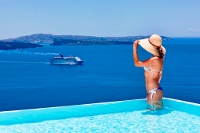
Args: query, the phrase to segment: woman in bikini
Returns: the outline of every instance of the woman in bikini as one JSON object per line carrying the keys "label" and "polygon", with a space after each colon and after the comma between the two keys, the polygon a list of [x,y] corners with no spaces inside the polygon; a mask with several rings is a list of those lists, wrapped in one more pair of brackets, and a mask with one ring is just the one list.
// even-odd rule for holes
{"label": "woman in bikini", "polygon": [[[159,84],[162,77],[163,64],[164,56],[166,52],[165,48],[162,45],[162,39],[159,35],[155,34],[154,34],[149,38],[140,40],[136,40],[133,45],[133,54],[134,62],[135,66],[140,67],[144,67],[144,72],[145,80],[147,95],[147,102],[150,106],[150,109],[153,110],[161,109],[163,105],[162,103],[163,91]],[[150,58],[144,61],[141,61],[139,60],[137,50],[138,44],[147,51],[151,53],[153,56]]]}

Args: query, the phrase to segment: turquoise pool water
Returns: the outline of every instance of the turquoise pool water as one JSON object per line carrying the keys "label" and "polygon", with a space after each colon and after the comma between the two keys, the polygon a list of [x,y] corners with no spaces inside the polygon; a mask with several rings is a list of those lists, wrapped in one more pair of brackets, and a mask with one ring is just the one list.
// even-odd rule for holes
{"label": "turquoise pool water", "polygon": [[154,132],[152,133],[169,132],[171,133],[176,132],[183,132],[190,133],[188,132],[196,133],[200,132],[200,105],[198,104],[182,101],[174,99],[165,98],[163,99],[164,105],[163,110],[155,111],[150,111],[146,110],[146,103],[145,99],[141,99],[122,101],[103,103],[88,104],[84,105],[68,106],[47,108],[26,110],[9,111],[5,112],[0,112],[0,133],[13,133],[17,132],[28,133],[39,133],[50,132],[55,133],[65,132],[70,133],[68,132],[86,133],[91,132],[98,133],[111,132],[115,133],[130,132]]}

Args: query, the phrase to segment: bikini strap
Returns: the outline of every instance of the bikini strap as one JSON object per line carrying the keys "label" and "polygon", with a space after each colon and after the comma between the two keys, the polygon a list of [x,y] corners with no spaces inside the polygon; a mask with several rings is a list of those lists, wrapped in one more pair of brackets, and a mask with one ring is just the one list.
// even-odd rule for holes
{"label": "bikini strap", "polygon": [[147,93],[150,93],[151,97],[151,99],[154,97],[152,96],[158,92],[156,92],[157,88],[156,88],[152,89]]}

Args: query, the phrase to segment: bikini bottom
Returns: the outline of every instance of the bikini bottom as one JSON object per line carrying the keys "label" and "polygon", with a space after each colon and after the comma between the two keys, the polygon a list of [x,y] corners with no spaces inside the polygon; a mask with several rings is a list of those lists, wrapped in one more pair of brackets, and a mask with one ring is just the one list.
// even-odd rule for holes
{"label": "bikini bottom", "polygon": [[155,88],[151,89],[148,93],[150,93],[151,100],[152,99],[154,94],[158,92],[156,91],[159,90],[163,91],[161,87],[157,88]]}

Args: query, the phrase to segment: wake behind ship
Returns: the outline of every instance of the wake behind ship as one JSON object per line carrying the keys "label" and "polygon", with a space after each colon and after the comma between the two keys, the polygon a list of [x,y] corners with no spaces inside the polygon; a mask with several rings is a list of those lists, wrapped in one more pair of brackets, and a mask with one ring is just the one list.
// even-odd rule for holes
{"label": "wake behind ship", "polygon": [[64,56],[60,54],[60,56],[55,57],[51,59],[50,60],[50,64],[66,65],[82,65],[84,61],[85,60],[81,60],[78,56],[68,56],[64,57]]}

